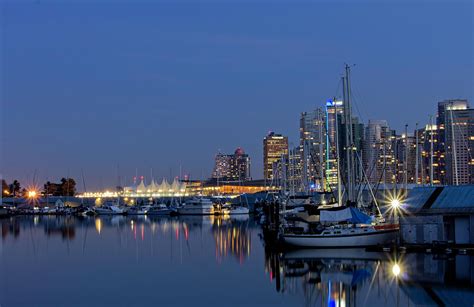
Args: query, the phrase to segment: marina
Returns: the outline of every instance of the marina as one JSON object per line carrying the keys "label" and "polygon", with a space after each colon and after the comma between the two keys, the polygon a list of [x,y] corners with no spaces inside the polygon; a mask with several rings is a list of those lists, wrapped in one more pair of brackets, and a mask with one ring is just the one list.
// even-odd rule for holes
{"label": "marina", "polygon": [[472,63],[473,1],[223,1],[95,1],[7,0],[0,3],[2,23],[0,128],[0,307],[113,306],[292,306],[311,307],[474,306],[474,108]]}

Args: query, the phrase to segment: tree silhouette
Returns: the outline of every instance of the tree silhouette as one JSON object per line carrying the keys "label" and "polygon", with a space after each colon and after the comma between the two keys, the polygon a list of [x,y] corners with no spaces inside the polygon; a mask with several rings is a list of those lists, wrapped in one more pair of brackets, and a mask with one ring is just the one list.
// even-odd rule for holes
{"label": "tree silhouette", "polygon": [[14,180],[12,184],[10,186],[10,190],[11,194],[15,197],[20,197],[21,187],[20,182],[18,180]]}

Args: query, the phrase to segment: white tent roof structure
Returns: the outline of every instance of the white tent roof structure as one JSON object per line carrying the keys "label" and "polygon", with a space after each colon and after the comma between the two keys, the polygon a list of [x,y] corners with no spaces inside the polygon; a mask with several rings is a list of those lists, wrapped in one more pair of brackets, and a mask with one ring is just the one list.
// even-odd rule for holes
{"label": "white tent roof structure", "polygon": [[181,186],[177,179],[175,178],[171,186],[171,190],[176,193],[177,192],[179,192],[181,188]]}
{"label": "white tent roof structure", "polygon": [[153,178],[151,182],[147,187],[147,192],[157,192],[158,190],[158,186]]}
{"label": "white tent roof structure", "polygon": [[176,177],[171,184],[167,181],[164,177],[159,185],[153,178],[149,185],[145,185],[143,178],[138,186],[132,186],[124,188],[127,193],[134,192],[138,194],[157,194],[161,196],[176,196],[176,194],[181,194],[185,192],[186,186],[186,182],[180,182]]}
{"label": "white tent roof structure", "polygon": [[168,193],[170,189],[170,185],[169,184],[165,178],[163,178],[162,182],[159,186],[159,191],[163,192],[164,193]]}
{"label": "white tent roof structure", "polygon": [[140,183],[137,187],[137,192],[144,192],[146,191],[146,187],[144,183],[143,178]]}

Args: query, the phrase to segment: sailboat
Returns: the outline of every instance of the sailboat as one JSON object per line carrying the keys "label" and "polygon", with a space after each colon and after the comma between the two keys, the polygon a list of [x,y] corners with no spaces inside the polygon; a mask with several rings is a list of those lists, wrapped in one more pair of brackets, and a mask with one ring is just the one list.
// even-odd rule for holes
{"label": "sailboat", "polygon": [[[396,241],[398,234],[398,225],[385,223],[370,185],[369,190],[379,213],[379,218],[371,217],[359,209],[361,200],[355,191],[356,181],[356,160],[361,160],[354,149],[354,140],[352,128],[352,115],[350,101],[350,67],[346,64],[345,75],[342,79],[343,85],[343,112],[345,127],[345,142],[344,147],[345,151],[344,172],[341,172],[340,154],[337,119],[338,115],[336,108],[336,149],[338,180],[338,202],[336,206],[317,210],[310,220],[298,221],[292,225],[287,224],[282,227],[280,236],[285,243],[293,246],[331,248],[360,247],[382,245]],[[342,181],[342,173],[345,177],[345,197],[347,205],[343,206]]]}

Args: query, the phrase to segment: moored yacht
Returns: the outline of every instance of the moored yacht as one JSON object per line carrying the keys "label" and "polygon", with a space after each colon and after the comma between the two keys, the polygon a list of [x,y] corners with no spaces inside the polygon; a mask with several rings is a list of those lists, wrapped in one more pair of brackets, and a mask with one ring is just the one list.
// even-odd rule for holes
{"label": "moored yacht", "polygon": [[183,215],[210,215],[214,214],[214,205],[211,200],[210,200],[206,198],[194,198],[190,200],[185,202],[182,206],[177,209],[178,214]]}
{"label": "moored yacht", "polygon": [[386,229],[378,229],[373,226],[338,227],[333,226],[325,228],[320,233],[301,233],[288,231],[283,234],[283,238],[284,242],[290,245],[304,247],[334,248],[335,247],[361,247],[374,246],[392,243],[396,240],[398,233],[398,228]]}
{"label": "moored yacht", "polygon": [[388,224],[370,217],[355,207],[336,207],[331,209],[321,210],[315,214],[310,216],[306,215],[305,219],[298,218],[298,214],[292,218],[287,218],[287,225],[282,230],[281,236],[285,243],[296,246],[309,247],[319,247],[323,248],[332,247],[359,247],[381,245],[395,242],[398,234],[398,225]]}
{"label": "moored yacht", "polygon": [[159,204],[150,206],[147,212],[147,215],[170,215],[176,212],[177,211],[173,208],[169,208],[164,204]]}
{"label": "moored yacht", "polygon": [[146,205],[144,206],[140,206],[136,205],[138,206],[132,206],[127,208],[127,214],[130,215],[143,215],[147,214],[148,210],[149,210],[150,206]]}
{"label": "moored yacht", "polygon": [[98,215],[119,215],[126,214],[126,210],[119,207],[120,206],[112,205],[107,205],[105,204],[99,207],[95,207],[94,210]]}

